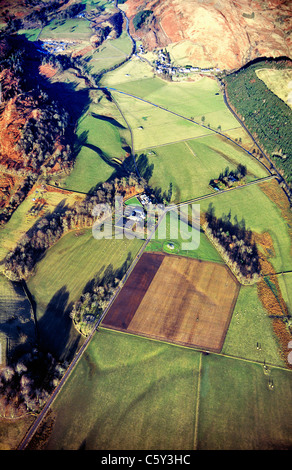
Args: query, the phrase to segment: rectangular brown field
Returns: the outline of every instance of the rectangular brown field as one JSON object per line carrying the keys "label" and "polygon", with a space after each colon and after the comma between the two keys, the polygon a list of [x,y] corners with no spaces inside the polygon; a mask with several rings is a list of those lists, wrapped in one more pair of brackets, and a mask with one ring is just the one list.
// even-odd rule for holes
{"label": "rectangular brown field", "polygon": [[177,343],[214,351],[220,351],[222,347],[239,291],[239,285],[227,267],[220,264],[171,255],[163,255],[151,253],[144,253],[132,272],[124,287],[106,316],[103,325],[137,334]]}

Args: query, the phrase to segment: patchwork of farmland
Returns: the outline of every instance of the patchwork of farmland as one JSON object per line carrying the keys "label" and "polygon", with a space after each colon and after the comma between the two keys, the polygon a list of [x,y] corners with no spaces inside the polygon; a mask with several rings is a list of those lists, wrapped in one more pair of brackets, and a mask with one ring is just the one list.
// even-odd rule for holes
{"label": "patchwork of farmland", "polygon": [[[207,236],[201,230],[199,247],[183,251],[182,245],[189,233],[189,225],[181,221],[178,237],[172,237],[169,230],[172,214],[166,216],[167,236],[159,238],[158,230],[146,245],[141,239],[95,240],[90,229],[69,232],[44,254],[28,283],[35,310],[35,316],[20,284],[12,283],[0,275],[0,350],[27,344],[34,339],[36,318],[41,345],[61,361],[71,360],[85,340],[74,327],[70,314],[73,305],[95,281],[100,288],[105,279],[115,280],[121,289],[83,355],[42,423],[43,436],[32,441],[31,448],[104,450],[283,449],[291,449],[291,377],[268,311],[262,304],[257,286],[240,286]],[[50,185],[36,185],[0,232],[0,262],[40,217],[98,191],[100,184],[126,174],[134,156],[140,173],[153,193],[174,204],[198,198],[202,212],[206,212],[211,204],[217,217],[225,216],[253,231],[258,238],[265,237],[270,242],[260,248],[276,274],[284,301],[290,315],[292,302],[291,211],[283,202],[283,192],[276,180],[260,183],[271,171],[253,154],[254,142],[227,108],[217,81],[209,77],[197,76],[194,80],[170,82],[159,78],[147,61],[156,59],[154,53],[148,53],[143,61],[137,55],[110,72],[130,54],[132,44],[125,30],[119,38],[107,38],[97,49],[91,48],[89,22],[79,17],[62,21],[52,21],[41,29],[19,31],[29,39],[69,41],[71,53],[84,47],[83,58],[90,74],[104,73],[97,88],[89,88],[86,79],[76,75],[75,69],[60,70],[49,80],[68,85],[66,100],[70,100],[76,90],[76,102],[72,102],[72,115],[77,116],[74,169],[70,173],[54,177],[50,182],[70,191],[57,190]],[[209,183],[225,171],[235,171],[239,164],[247,169],[242,188],[216,193]],[[84,0],[88,12],[97,5],[104,12],[115,7],[114,3],[103,0]],[[271,88],[269,70],[260,77]],[[12,424],[16,437],[13,442],[19,442],[18,424]],[[173,45],[168,50],[176,50],[176,56],[186,60]],[[134,196],[128,203],[140,203]],[[138,260],[137,255],[143,246],[144,252]]]}
{"label": "patchwork of farmland", "polygon": [[[140,248],[142,241],[138,239],[128,240],[104,239],[98,240],[94,238],[91,230],[87,229],[80,232],[70,232],[49,249],[45,256],[38,264],[35,275],[28,282],[28,287],[36,303],[36,313],[38,320],[40,333],[43,343],[50,345],[56,356],[65,357],[68,353],[70,357],[77,346],[80,337],[75,330],[69,317],[70,310],[74,301],[78,300],[87,285],[95,278],[100,278],[100,283],[106,274],[112,277],[118,276],[120,272],[124,273]],[[56,328],[63,332],[62,335],[53,335]]]}
{"label": "patchwork of farmland", "polygon": [[[191,450],[195,449],[222,450],[245,450],[290,449],[291,445],[291,371],[269,366],[266,372],[262,364],[214,354],[205,355],[194,350],[105,329],[101,327],[54,403],[51,415],[45,420],[43,428],[48,437],[41,447],[45,450],[154,450]],[[33,441],[32,448],[39,448],[40,443]],[[268,387],[273,381],[273,389]]]}
{"label": "patchwork of farmland", "polygon": [[127,280],[123,289],[103,321],[104,326],[120,329],[133,333],[161,339],[172,342],[211,350],[220,351],[222,346],[238,293],[239,287],[225,266],[184,257],[170,256],[151,253],[144,253]]}

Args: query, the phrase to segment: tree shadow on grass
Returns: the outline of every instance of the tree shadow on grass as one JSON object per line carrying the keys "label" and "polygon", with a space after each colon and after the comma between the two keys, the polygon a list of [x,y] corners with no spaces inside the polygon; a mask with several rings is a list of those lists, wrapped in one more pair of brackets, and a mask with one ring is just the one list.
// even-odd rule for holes
{"label": "tree shadow on grass", "polygon": [[111,117],[98,114],[91,112],[91,116],[95,118],[109,123],[120,129],[126,130],[127,128],[121,124],[115,119]]}
{"label": "tree shadow on grass", "polygon": [[69,297],[69,292],[66,286],[63,286],[55,293],[49,302],[43,315],[38,321],[39,340],[41,349],[50,352],[58,359],[64,361],[68,361],[72,359],[78,347],[80,340],[80,335],[74,328],[71,318],[69,316],[73,303],[68,303]]}

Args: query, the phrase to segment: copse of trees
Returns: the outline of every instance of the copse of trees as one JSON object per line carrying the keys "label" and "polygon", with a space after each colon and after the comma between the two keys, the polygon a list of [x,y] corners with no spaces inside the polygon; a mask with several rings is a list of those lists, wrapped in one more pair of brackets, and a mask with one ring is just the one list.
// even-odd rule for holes
{"label": "copse of trees", "polygon": [[246,228],[244,220],[238,221],[236,215],[232,222],[230,213],[219,218],[215,216],[214,206],[211,203],[205,215],[206,222],[204,227],[207,234],[211,236],[222,248],[225,254],[228,258],[230,264],[234,271],[239,273],[241,277],[247,280],[257,280],[261,271],[259,255],[256,244],[253,240],[252,232]]}
{"label": "copse of trees", "polygon": [[50,353],[45,353],[34,348],[30,353],[28,353],[21,357],[15,362],[1,369],[0,374],[0,416],[7,418],[15,418],[20,417],[28,413],[34,413],[39,412],[62,377],[65,371],[66,364],[62,364],[56,361]]}
{"label": "copse of trees", "polygon": [[153,11],[151,10],[145,10],[138,12],[133,19],[133,23],[135,30],[137,30],[143,26],[146,22],[149,17],[153,14]]}
{"label": "copse of trees", "polygon": [[238,184],[238,182],[242,181],[245,177],[247,173],[247,170],[245,165],[239,164],[235,170],[231,170],[227,166],[224,171],[222,171],[216,179],[211,179],[209,183],[210,186],[214,187],[218,187],[218,183],[222,187],[230,187],[234,185],[234,183]]}

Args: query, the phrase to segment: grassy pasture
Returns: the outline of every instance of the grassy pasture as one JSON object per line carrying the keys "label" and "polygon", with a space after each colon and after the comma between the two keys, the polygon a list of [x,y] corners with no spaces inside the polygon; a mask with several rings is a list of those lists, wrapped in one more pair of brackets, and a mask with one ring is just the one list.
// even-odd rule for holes
{"label": "grassy pasture", "polygon": [[41,29],[39,28],[36,28],[32,29],[22,29],[18,30],[17,34],[20,35],[25,35],[26,39],[33,42],[37,40],[38,38],[39,33],[40,35]]}
{"label": "grassy pasture", "polygon": [[120,85],[124,83],[134,82],[138,79],[140,80],[144,80],[147,78],[153,78],[153,73],[150,68],[148,64],[133,56],[130,60],[120,67],[113,71],[108,72],[107,74],[102,77],[101,82],[102,85],[111,87],[117,85],[120,89]]}
{"label": "grassy pasture", "polygon": [[[104,329],[100,329],[52,407],[56,419],[45,449],[52,450],[64,449],[125,450],[141,450],[244,449],[276,449],[291,447],[291,376],[291,372],[272,368],[266,376],[261,365],[213,354],[202,356],[198,352],[175,346]],[[268,384],[269,377],[274,381],[274,389],[269,391]]]}
{"label": "grassy pasture", "polygon": [[78,124],[77,133],[80,143],[80,150],[77,156],[73,170],[69,176],[65,181],[65,188],[83,192],[87,192],[94,186],[109,179],[118,168],[118,164],[112,161],[113,158],[117,158],[123,161],[126,155],[127,143],[129,139],[129,132],[124,121],[114,105],[106,100],[103,95],[95,92],[92,97],[92,101],[89,108],[79,120]]}
{"label": "grassy pasture", "polygon": [[193,250],[182,250],[182,242],[185,242],[191,235],[189,228],[186,223],[181,220],[179,222],[178,238],[176,239],[171,238],[169,229],[170,223],[172,216],[169,212],[166,216],[166,239],[160,237],[157,230],[150,242],[147,246],[146,251],[161,252],[161,253],[165,252],[170,253],[172,252],[166,247],[169,242],[174,244],[176,248],[174,253],[192,258],[223,263],[223,261],[218,252],[208,240],[203,232],[200,232],[200,240],[198,248]]}
{"label": "grassy pasture", "polygon": [[81,2],[82,4],[86,4],[86,10],[90,10],[96,7],[106,10],[113,8],[113,4],[107,0],[82,0]]}
{"label": "grassy pasture", "polygon": [[240,127],[237,121],[232,114],[226,107],[216,81],[206,77],[194,82],[166,82],[159,78],[155,77],[141,80],[132,81],[115,85],[117,89],[137,96],[164,107],[170,110],[189,118],[193,117],[195,121],[200,122],[202,117],[205,117],[204,124],[216,128],[220,125],[222,130]]}
{"label": "grassy pasture", "polygon": [[148,160],[148,166],[153,168],[151,177],[149,181],[150,186],[154,188],[161,188],[162,193],[167,192],[172,183],[172,202],[181,202],[196,197],[202,196],[213,192],[209,186],[210,180],[218,177],[227,167],[231,170],[235,170],[239,163],[246,165],[247,171],[246,181],[248,182],[267,176],[267,171],[257,161],[233,144],[217,135],[213,135],[200,138],[154,148],[154,153],[144,150]]}
{"label": "grassy pasture", "polygon": [[[256,286],[242,286],[240,290],[229,328],[227,333],[222,352],[225,354],[250,360],[269,363],[278,366],[284,366],[284,363],[279,354],[279,345],[273,331],[272,320],[268,317],[268,313],[263,307],[262,303],[259,299]],[[257,343],[261,344],[261,349],[257,349]]]}
{"label": "grassy pasture", "polygon": [[113,175],[114,169],[107,163],[93,150],[83,147],[80,151],[76,160],[72,173],[66,178],[64,186],[67,189],[79,191],[86,193],[98,184],[103,182],[110,178]]}
{"label": "grassy pasture", "polygon": [[[264,370],[262,365],[255,364],[214,355],[203,357],[201,381],[198,432],[198,449],[217,450],[259,450],[290,449],[292,444],[291,435],[291,410],[292,389],[291,384],[292,376],[291,372],[274,368],[269,368],[269,374],[264,374]],[[273,381],[274,387],[271,391],[268,385],[269,379]]]}
{"label": "grassy pasture", "polygon": [[[265,195],[258,185],[254,185],[248,187],[229,192],[201,201],[201,210],[206,211],[210,203],[214,205],[216,217],[220,217],[223,213],[227,215],[231,210],[231,217],[237,216],[237,220],[245,219],[246,227],[254,231],[260,233],[266,232],[270,233],[274,244],[275,256],[271,256],[269,260],[272,264],[276,272],[288,270],[292,270],[291,245],[291,238],[290,238],[287,224],[278,207],[269,197]],[[264,183],[267,186],[274,183],[272,181]],[[275,191],[281,191],[281,188],[277,187]]]}
{"label": "grassy pasture", "polygon": [[[115,271],[122,268],[125,263],[129,263],[141,246],[142,241],[137,239],[130,240],[126,239],[120,240],[97,240],[93,237],[91,229],[86,229],[78,236],[71,232],[64,236],[61,240],[48,250],[45,256],[37,265],[35,274],[28,282],[28,287],[36,302],[38,323],[45,344],[49,344],[56,354],[60,355],[69,353],[76,340],[76,334],[68,315],[71,304],[79,298],[86,285],[96,276],[102,278],[106,270],[111,268]],[[57,337],[51,333],[57,329],[63,330],[63,334]]]}
{"label": "grassy pasture", "polygon": [[267,177],[269,174],[263,165],[235,144],[221,136],[214,134],[212,136],[208,136],[203,139],[198,139],[188,142],[189,145],[193,151],[201,159],[202,166],[212,168],[213,173],[225,163],[230,169],[235,169],[238,164],[242,164],[246,166],[247,172],[247,176],[246,181],[249,182],[259,178]]}
{"label": "grassy pasture", "polygon": [[53,19],[50,23],[43,28],[39,38],[41,40],[57,40],[84,41],[88,42],[92,33],[92,31],[89,25],[89,22],[83,19],[74,18],[63,20]]}
{"label": "grassy pasture", "polygon": [[206,135],[213,133],[210,129],[205,129],[200,126],[164,111],[149,104],[121,94],[113,91],[112,94],[120,106],[133,132],[135,151],[139,151],[146,148],[178,141]]}
{"label": "grassy pasture", "polygon": [[272,69],[264,68],[262,69],[256,70],[256,74],[267,86],[267,87],[283,101],[291,107],[292,107],[292,68],[288,69]]}
{"label": "grassy pasture", "polygon": [[192,449],[193,445],[195,406],[197,391],[199,355],[189,350],[179,350],[173,346],[110,331],[100,329],[52,408],[57,418],[46,449],[77,449],[82,447],[86,449],[124,449],[154,450],[163,449]]}
{"label": "grassy pasture", "polygon": [[84,59],[88,59],[88,63],[90,70],[92,74],[99,74],[101,71],[109,69],[114,66],[120,63],[130,54],[132,47],[132,43],[129,38],[126,32],[123,32],[119,38],[113,39],[108,39],[101,45],[95,50],[84,55]]}

